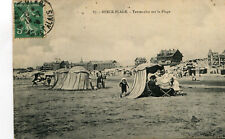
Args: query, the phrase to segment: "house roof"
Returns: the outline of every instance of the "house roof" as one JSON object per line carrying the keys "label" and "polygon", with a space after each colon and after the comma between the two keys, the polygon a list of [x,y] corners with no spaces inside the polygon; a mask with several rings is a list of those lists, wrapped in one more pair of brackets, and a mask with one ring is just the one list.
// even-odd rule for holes
{"label": "house roof", "polygon": [[108,63],[113,63],[117,61],[114,60],[108,60],[104,61],[91,61],[87,63],[101,64]]}
{"label": "house roof", "polygon": [[[161,50],[157,55],[157,57],[172,57],[176,52],[180,52],[179,53],[181,52],[177,49],[171,49],[167,50]],[[182,54],[183,53],[181,53],[181,54]]]}

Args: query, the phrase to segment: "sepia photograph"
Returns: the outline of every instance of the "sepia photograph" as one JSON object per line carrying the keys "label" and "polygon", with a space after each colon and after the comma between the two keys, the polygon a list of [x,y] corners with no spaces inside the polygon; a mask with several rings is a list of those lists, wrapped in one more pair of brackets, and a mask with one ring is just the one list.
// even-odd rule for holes
{"label": "sepia photograph", "polygon": [[13,55],[13,117],[14,139],[103,139],[107,138],[114,139],[144,139],[177,138],[225,138],[225,29],[225,20],[224,16],[225,8],[225,0],[173,0],[68,0],[12,0]]}

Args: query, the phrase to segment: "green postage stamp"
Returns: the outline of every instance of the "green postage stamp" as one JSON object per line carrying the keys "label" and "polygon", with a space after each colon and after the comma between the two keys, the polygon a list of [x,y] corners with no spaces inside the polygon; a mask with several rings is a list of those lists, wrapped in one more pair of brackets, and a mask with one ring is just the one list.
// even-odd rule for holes
{"label": "green postage stamp", "polygon": [[14,30],[15,38],[41,38],[45,36],[46,34],[50,32],[54,24],[54,13],[51,5],[48,1],[44,0],[37,0],[33,1],[20,1],[14,2]]}

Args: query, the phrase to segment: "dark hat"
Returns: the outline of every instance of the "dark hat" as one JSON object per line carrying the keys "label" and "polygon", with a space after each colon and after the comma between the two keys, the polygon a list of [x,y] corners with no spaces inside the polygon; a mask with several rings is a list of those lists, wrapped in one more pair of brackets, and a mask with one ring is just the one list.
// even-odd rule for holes
{"label": "dark hat", "polygon": [[150,76],[150,79],[156,79],[156,77],[157,76],[154,75]]}

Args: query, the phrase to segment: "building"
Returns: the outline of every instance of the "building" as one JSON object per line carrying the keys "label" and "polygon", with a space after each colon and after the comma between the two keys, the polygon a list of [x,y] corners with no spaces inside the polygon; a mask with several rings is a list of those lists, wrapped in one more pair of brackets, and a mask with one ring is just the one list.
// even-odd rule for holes
{"label": "building", "polygon": [[105,69],[108,69],[115,68],[119,65],[117,61],[113,60],[109,60],[107,61],[89,61],[87,64],[87,69],[90,70],[96,70],[101,71]]}
{"label": "building", "polygon": [[60,68],[70,68],[70,64],[69,61],[61,61],[60,64]]}
{"label": "building", "polygon": [[57,70],[61,68],[69,68],[70,66],[69,62],[67,61],[57,61],[55,62],[46,62],[41,66],[37,66],[36,69],[39,70],[45,70],[43,71],[50,70]]}
{"label": "building", "polygon": [[70,64],[73,66],[71,67],[78,66],[82,66],[88,70],[93,71],[91,70],[96,70],[101,71],[105,69],[109,69],[118,67],[119,65],[119,63],[117,61],[113,60],[109,60],[107,61],[93,61],[85,62],[81,61],[78,63],[74,63]]}
{"label": "building", "polygon": [[35,69],[32,67],[29,67],[25,68],[17,68],[13,69],[13,73],[20,73],[31,72]]}
{"label": "building", "polygon": [[71,67],[80,66],[85,67],[83,68],[88,69],[87,64],[88,66],[88,62],[85,62],[81,61],[77,63],[71,63]]}
{"label": "building", "polygon": [[148,62],[147,61],[145,57],[137,57],[135,60],[135,66],[137,66],[141,64]]}
{"label": "building", "polygon": [[32,72],[34,70],[33,67],[28,67],[27,70],[28,72]]}
{"label": "building", "polygon": [[156,57],[152,57],[151,59],[150,57],[150,63],[157,63],[157,58]]}
{"label": "building", "polygon": [[13,73],[23,73],[28,72],[26,68],[15,68],[17,69],[13,69]]}
{"label": "building", "polygon": [[225,63],[225,49],[220,55],[218,52],[214,52],[210,49],[208,53],[208,64],[209,66],[214,68],[219,67],[224,67]]}
{"label": "building", "polygon": [[156,60],[157,58],[157,63],[163,65],[168,65],[172,66],[175,65],[180,64],[181,60],[182,62],[183,54],[177,49],[178,50],[174,49],[170,49],[168,50],[161,50],[157,55]]}
{"label": "building", "polygon": [[60,69],[60,62],[46,62],[41,66],[41,70],[55,70]]}
{"label": "building", "polygon": [[41,70],[53,70],[53,65],[56,63],[52,62],[47,62],[43,63],[43,64],[41,68]]}

